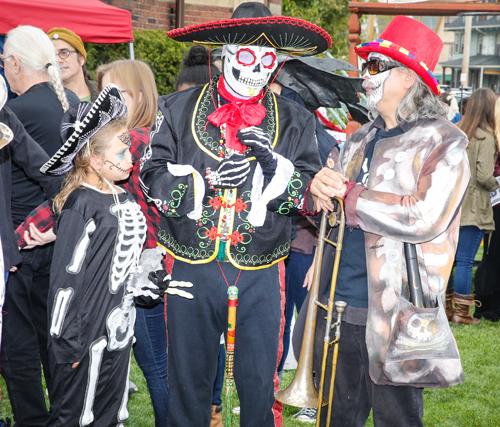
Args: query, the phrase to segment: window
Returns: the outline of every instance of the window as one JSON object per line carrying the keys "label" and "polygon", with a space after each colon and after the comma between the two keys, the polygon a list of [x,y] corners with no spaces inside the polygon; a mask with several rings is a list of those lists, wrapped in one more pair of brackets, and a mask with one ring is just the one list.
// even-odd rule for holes
{"label": "window", "polygon": [[478,21],[486,21],[488,19],[488,15],[479,15],[478,17]]}
{"label": "window", "polygon": [[454,51],[458,53],[463,53],[464,34],[462,33],[455,33],[455,47]]}
{"label": "window", "polygon": [[483,50],[483,43],[484,35],[481,33],[478,34],[477,50],[477,54],[480,55],[482,54]]}
{"label": "window", "polygon": [[500,55],[500,33],[498,33],[496,34],[495,43],[495,55]]}

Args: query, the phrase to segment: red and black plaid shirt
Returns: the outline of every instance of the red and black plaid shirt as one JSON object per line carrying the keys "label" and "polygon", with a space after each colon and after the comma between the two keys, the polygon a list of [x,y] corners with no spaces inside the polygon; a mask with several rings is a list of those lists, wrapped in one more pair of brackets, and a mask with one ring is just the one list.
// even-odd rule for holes
{"label": "red and black plaid shirt", "polygon": [[[145,216],[147,224],[147,237],[144,245],[144,249],[156,247],[160,216],[159,212],[155,206],[147,202],[139,184],[140,161],[145,147],[149,140],[149,130],[146,128],[138,128],[130,131],[131,141],[130,151],[134,162],[133,169],[127,182],[121,184],[134,198],[140,206],[142,211]],[[33,223],[42,233],[53,227],[54,217],[50,206],[47,201],[31,212],[20,226],[16,230],[16,238],[18,242],[18,246],[22,248],[26,246],[24,239],[24,232],[29,229],[29,224]]]}
{"label": "red and black plaid shirt", "polygon": [[147,237],[144,245],[144,249],[153,248],[157,246],[157,236],[159,229],[160,214],[158,210],[154,205],[147,202],[139,183],[140,161],[144,150],[149,140],[149,130],[146,127],[130,130],[131,142],[130,150],[134,164],[133,169],[127,181],[121,184],[131,194],[140,206],[142,211],[146,218],[147,226]]}
{"label": "red and black plaid shirt", "polygon": [[20,249],[24,248],[27,244],[24,239],[24,235],[25,231],[29,231],[29,225],[32,223],[37,227],[40,232],[45,232],[52,228],[54,223],[54,216],[50,205],[48,201],[45,201],[44,203],[35,208],[17,228],[15,232],[18,246]]}

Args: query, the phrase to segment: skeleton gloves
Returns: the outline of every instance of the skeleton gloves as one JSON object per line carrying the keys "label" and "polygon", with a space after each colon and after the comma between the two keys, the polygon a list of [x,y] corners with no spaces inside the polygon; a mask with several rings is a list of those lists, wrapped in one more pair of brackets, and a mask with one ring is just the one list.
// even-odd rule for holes
{"label": "skeleton gloves", "polygon": [[[215,171],[208,167],[206,171],[206,178],[211,189],[220,188],[224,189],[229,188],[241,188],[244,184],[250,173],[250,164],[248,160],[244,155],[238,154],[234,154],[228,158],[222,160]],[[242,144],[251,148],[253,154],[259,163],[265,176],[269,177],[275,173],[277,166],[277,156],[272,147],[270,136],[259,128],[254,126],[237,131],[237,136]]]}
{"label": "skeleton gloves", "polygon": [[150,282],[140,288],[140,294],[134,293],[134,300],[137,307],[144,308],[154,308],[163,300],[163,296],[167,289],[171,280],[171,276],[167,274],[167,272],[163,270],[149,272],[148,278]]}
{"label": "skeleton gloves", "polygon": [[277,156],[272,147],[270,135],[256,126],[252,126],[238,131],[237,136],[241,143],[242,144],[252,148],[253,155],[255,156],[261,167],[265,176],[269,176],[275,173],[277,166]]}
{"label": "skeleton gloves", "polygon": [[207,168],[206,177],[212,189],[219,188],[241,188],[244,184],[250,172],[250,163],[243,155],[235,154],[221,161],[215,171],[210,168]]}

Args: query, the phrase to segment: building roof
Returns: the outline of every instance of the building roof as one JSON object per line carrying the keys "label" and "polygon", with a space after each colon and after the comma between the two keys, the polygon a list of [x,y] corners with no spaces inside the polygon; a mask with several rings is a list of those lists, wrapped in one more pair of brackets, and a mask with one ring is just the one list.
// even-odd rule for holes
{"label": "building roof", "polygon": [[[469,68],[500,68],[500,56],[496,55],[476,55],[469,58]],[[439,63],[442,67],[459,68],[463,67],[462,66],[462,58],[458,59]]]}
{"label": "building roof", "polygon": [[[479,20],[480,18],[484,19],[484,15],[477,15],[473,16],[472,23],[472,29],[477,28],[487,29],[490,28],[492,29],[497,28],[500,30],[500,15],[489,15],[486,20]],[[453,21],[445,26],[445,31],[450,31],[465,30],[465,16],[460,16]]]}

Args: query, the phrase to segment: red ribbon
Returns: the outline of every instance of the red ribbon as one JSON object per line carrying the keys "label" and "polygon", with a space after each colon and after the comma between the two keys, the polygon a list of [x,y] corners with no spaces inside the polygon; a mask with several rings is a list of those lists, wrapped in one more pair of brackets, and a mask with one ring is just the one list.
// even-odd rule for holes
{"label": "red ribbon", "polygon": [[241,99],[234,96],[226,89],[223,77],[219,81],[217,89],[219,93],[229,103],[220,107],[207,117],[209,122],[218,127],[225,123],[226,125],[226,147],[232,149],[239,151],[243,151],[246,147],[240,142],[236,136],[238,130],[251,126],[256,126],[260,124],[266,115],[266,109],[258,102],[260,98],[262,91],[256,96],[249,99]]}

